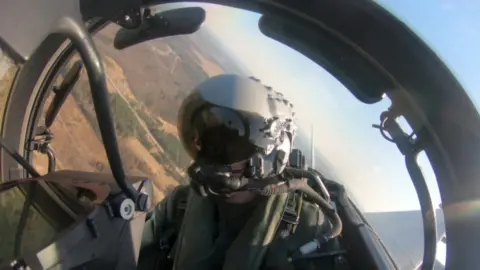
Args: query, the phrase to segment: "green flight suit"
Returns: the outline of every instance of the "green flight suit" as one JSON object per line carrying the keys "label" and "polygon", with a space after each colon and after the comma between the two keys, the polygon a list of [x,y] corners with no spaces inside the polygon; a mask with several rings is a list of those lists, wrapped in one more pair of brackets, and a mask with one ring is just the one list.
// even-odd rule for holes
{"label": "green flight suit", "polygon": [[[138,265],[137,269],[146,270],[160,269],[171,270],[208,270],[212,269],[233,270],[299,269],[289,262],[289,254],[330,228],[330,224],[316,205],[305,200],[300,204],[299,223],[296,227],[295,231],[286,238],[279,236],[279,228],[287,201],[288,194],[282,194],[260,199],[253,204],[245,205],[246,210],[229,221],[218,214],[229,210],[227,206],[219,206],[210,199],[200,197],[188,186],[182,186],[177,188],[158,204],[147,219],[144,231]],[[171,234],[176,239],[168,254],[160,249]],[[186,208],[182,214],[175,210],[182,196],[188,198]],[[240,212],[238,206],[232,207],[231,212]],[[174,259],[173,265],[166,259],[167,255]],[[301,269],[316,269],[303,265]],[[172,228],[177,228],[176,232],[172,234]]]}

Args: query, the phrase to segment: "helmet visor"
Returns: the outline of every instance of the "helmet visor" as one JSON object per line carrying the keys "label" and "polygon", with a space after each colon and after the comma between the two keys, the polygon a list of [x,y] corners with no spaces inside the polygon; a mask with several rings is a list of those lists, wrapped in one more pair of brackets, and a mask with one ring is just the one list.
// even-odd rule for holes
{"label": "helmet visor", "polygon": [[189,125],[192,129],[189,133],[193,134],[191,143],[195,146],[187,148],[192,149],[196,149],[194,152],[195,158],[199,158],[209,163],[214,164],[230,165],[250,158],[256,153],[265,151],[273,146],[276,141],[265,135],[264,130],[266,126],[265,119],[259,115],[248,112],[240,111],[222,107],[207,105],[198,110],[194,115],[191,125]]}

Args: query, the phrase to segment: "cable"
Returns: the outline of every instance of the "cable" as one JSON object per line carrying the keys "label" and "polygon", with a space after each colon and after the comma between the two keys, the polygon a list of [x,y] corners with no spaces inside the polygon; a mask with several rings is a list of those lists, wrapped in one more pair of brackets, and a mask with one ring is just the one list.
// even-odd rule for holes
{"label": "cable", "polygon": [[324,234],[325,240],[327,241],[336,237],[340,235],[343,225],[341,220],[335,209],[324,199],[316,192],[304,181],[297,179],[295,179],[288,182],[291,190],[296,190],[300,191],[304,193],[314,202],[318,204],[320,208],[324,211],[325,215],[328,216],[332,224],[332,229],[328,233]]}
{"label": "cable", "polygon": [[307,182],[303,181],[302,178],[307,178],[315,180],[315,175],[311,172],[300,169],[286,168],[285,171],[297,179],[289,180],[285,182],[281,182],[273,184],[266,184],[262,186],[255,186],[252,184],[247,186],[247,190],[252,191],[264,196],[270,196],[272,195],[286,193],[290,191],[299,191],[305,194],[324,211],[325,215],[329,218],[332,224],[332,230],[324,235],[322,239],[319,239],[319,245],[340,235],[343,225],[341,220],[338,214],[334,208],[320,195],[309,186]]}
{"label": "cable", "polygon": [[17,152],[14,150],[9,148],[4,142],[3,138],[0,138],[0,147],[4,149],[7,153],[21,165],[31,176],[36,177],[40,177],[41,175],[28,161]]}
{"label": "cable", "polygon": [[322,247],[322,245],[335,238],[341,234],[343,226],[342,221],[335,208],[331,205],[319,194],[309,186],[307,182],[302,179],[307,177],[315,182],[316,174],[306,170],[291,168],[285,168],[285,172],[291,175],[296,179],[291,179],[284,182],[280,182],[273,184],[266,184],[262,187],[253,188],[253,187],[247,189],[261,195],[268,196],[295,191],[303,192],[307,197],[319,206],[330,221],[332,226],[331,230],[322,234],[299,247],[288,259],[292,261],[297,260],[308,255]]}

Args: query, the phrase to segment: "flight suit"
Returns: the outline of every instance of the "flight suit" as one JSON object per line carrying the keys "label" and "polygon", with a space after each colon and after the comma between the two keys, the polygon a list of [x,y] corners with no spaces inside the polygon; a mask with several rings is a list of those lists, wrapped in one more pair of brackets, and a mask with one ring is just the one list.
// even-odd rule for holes
{"label": "flight suit", "polygon": [[292,263],[288,260],[294,251],[330,228],[330,224],[317,206],[307,200],[302,199],[298,205],[298,224],[288,227],[284,221],[284,211],[291,195],[283,194],[266,197],[250,210],[242,228],[233,237],[226,232],[225,224],[218,217],[217,206],[211,200],[199,196],[188,186],[182,186],[174,189],[163,201],[158,204],[148,217],[145,225],[139,259],[138,269],[208,270],[212,269],[235,270],[243,270],[247,269],[256,270],[277,269],[281,270],[300,269],[316,269],[309,263],[302,262]]}

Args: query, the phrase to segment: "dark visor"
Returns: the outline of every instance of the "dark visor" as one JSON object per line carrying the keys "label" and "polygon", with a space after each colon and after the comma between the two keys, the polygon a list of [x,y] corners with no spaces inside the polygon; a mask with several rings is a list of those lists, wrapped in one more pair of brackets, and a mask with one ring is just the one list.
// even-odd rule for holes
{"label": "dark visor", "polygon": [[274,142],[270,139],[265,137],[263,130],[266,124],[263,118],[255,114],[234,110],[228,108],[206,105],[198,110],[193,119],[191,126],[194,130],[192,130],[195,139],[192,142],[198,150],[197,157],[210,163],[227,165],[248,159],[260,151],[263,151]]}

